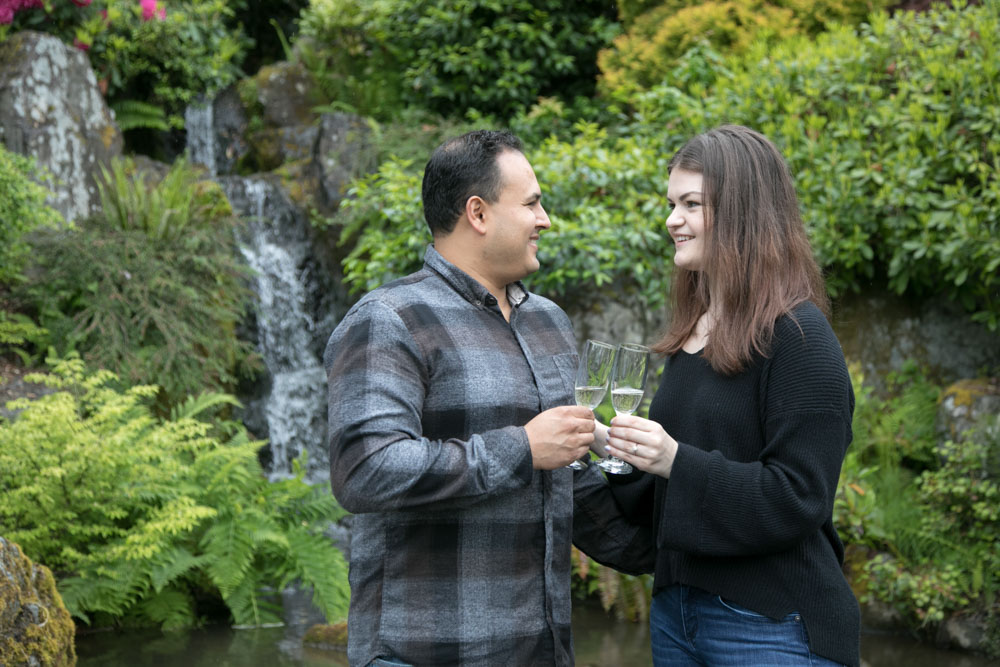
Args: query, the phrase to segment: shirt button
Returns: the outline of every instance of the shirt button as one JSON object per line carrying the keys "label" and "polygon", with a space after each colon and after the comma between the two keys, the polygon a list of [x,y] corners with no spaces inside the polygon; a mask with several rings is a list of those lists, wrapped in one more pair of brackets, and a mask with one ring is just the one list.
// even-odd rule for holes
{"label": "shirt button", "polygon": [[479,300],[477,300],[474,302],[476,306],[482,306],[482,302]]}

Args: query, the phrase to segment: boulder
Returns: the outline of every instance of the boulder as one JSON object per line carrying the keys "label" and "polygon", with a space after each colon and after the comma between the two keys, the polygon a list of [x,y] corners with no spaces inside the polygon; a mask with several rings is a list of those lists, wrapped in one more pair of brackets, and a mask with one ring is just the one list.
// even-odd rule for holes
{"label": "boulder", "polygon": [[375,154],[369,126],[365,119],[357,115],[341,112],[323,114],[319,124],[319,134],[313,159],[320,187],[320,204],[324,210],[333,211],[337,209],[349,182],[372,171],[376,168]]}
{"label": "boulder", "polygon": [[943,391],[939,403],[935,426],[940,441],[950,440],[956,443],[965,442],[971,435],[986,445],[984,465],[986,474],[993,478],[1000,478],[1000,438],[996,432],[1000,427],[1000,380],[999,377],[965,379],[950,385]]}
{"label": "boulder", "polygon": [[313,108],[316,103],[313,82],[302,64],[289,62],[281,62],[261,68],[255,77],[256,100],[263,108],[264,124],[274,127],[281,127],[310,124],[317,118]]}
{"label": "boulder", "polygon": [[34,667],[55,667],[76,665],[76,656],[74,642],[75,626],[56,588],[54,579],[48,567],[34,563],[24,555],[16,544],[0,536],[0,665],[26,665]]}
{"label": "boulder", "polygon": [[12,35],[0,45],[0,140],[12,152],[33,156],[39,165],[49,172],[50,180],[46,184],[53,194],[49,203],[70,222],[99,211],[100,201],[96,185],[102,166],[107,167],[111,159],[122,153],[122,136],[98,87],[97,81],[86,55],[51,35],[23,30]]}

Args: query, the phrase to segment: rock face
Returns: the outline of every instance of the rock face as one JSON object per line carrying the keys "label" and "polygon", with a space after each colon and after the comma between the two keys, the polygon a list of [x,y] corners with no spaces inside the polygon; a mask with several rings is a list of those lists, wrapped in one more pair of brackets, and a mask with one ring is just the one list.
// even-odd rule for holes
{"label": "rock face", "polygon": [[58,667],[75,665],[74,624],[59,595],[51,572],[44,566],[32,563],[14,543],[0,536],[0,665],[27,665],[33,667]]}
{"label": "rock face", "polygon": [[98,84],[85,54],[65,44],[53,36],[25,30],[14,34],[0,46],[0,139],[10,151],[31,156],[52,175],[47,185],[53,194],[50,204],[70,222],[98,211],[100,202],[95,180],[103,166],[122,152],[122,136],[98,88]]}
{"label": "rock face", "polygon": [[[958,443],[967,440],[970,436],[981,440],[986,446],[984,465],[986,474],[993,479],[1000,479],[1000,438],[997,432],[1000,427],[1000,381],[999,377],[960,380],[947,387],[941,397],[936,418],[936,429],[940,441],[949,440]],[[979,433],[975,429],[981,430],[986,429],[992,431]]]}

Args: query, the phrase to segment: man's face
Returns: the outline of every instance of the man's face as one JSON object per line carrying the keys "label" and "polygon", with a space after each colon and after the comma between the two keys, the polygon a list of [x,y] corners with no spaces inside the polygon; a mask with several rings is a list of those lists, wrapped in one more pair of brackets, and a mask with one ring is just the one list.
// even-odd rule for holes
{"label": "man's face", "polygon": [[539,263],[536,256],[540,231],[551,226],[548,216],[541,204],[541,191],[533,170],[526,158],[518,151],[505,151],[496,158],[501,174],[502,184],[499,199],[494,203],[485,205],[487,233],[484,255],[487,265],[499,284],[507,284],[523,278],[539,269]]}

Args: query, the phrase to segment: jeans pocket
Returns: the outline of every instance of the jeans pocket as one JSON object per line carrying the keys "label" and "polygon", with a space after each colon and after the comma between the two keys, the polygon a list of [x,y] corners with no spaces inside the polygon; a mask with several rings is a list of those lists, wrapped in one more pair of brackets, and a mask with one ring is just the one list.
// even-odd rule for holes
{"label": "jeans pocket", "polygon": [[769,617],[727,600],[717,595],[716,599],[721,606],[733,613],[745,618],[750,619],[771,622],[776,622]]}

